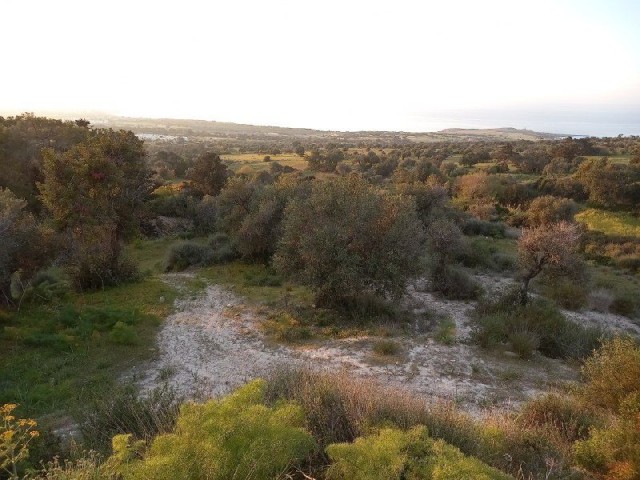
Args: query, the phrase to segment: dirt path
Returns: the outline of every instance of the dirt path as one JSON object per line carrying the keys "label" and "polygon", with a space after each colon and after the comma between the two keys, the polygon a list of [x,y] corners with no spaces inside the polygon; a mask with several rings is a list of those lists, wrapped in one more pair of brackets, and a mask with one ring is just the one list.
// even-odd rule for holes
{"label": "dirt path", "polygon": [[[254,308],[245,304],[242,299],[220,286],[211,285],[199,296],[177,301],[175,313],[167,318],[158,338],[159,358],[142,374],[141,386],[147,390],[166,380],[187,397],[203,398],[224,394],[251,379],[264,375],[273,367],[299,365],[321,370],[345,370],[356,376],[371,377],[382,383],[397,385],[429,398],[454,400],[467,410],[475,412],[487,407],[511,408],[533,395],[577,378],[577,369],[562,362],[538,356],[528,362],[503,353],[486,352],[466,342],[470,330],[468,315],[473,303],[446,301],[412,287],[409,291],[407,299],[415,310],[426,309],[451,316],[456,321],[457,341],[449,346],[443,345],[424,335],[394,337],[402,346],[402,355],[385,358],[375,355],[371,349],[376,338],[366,337],[318,342],[301,346],[274,345],[265,339],[260,329],[260,317]],[[164,276],[165,280],[179,288],[189,278],[188,274]],[[482,282],[494,282],[497,289],[506,283],[498,278],[485,278]]]}

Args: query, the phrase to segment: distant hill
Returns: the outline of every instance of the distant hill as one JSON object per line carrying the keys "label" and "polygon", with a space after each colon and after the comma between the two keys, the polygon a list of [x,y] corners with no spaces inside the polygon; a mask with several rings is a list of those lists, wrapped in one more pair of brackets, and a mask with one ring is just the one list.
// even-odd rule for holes
{"label": "distant hill", "polygon": [[47,113],[47,116],[68,119],[87,118],[94,126],[127,129],[136,133],[166,136],[199,137],[204,139],[244,138],[256,140],[261,139],[266,140],[298,138],[309,141],[317,140],[338,142],[379,141],[398,143],[453,141],[469,142],[482,141],[550,140],[563,138],[568,135],[537,132],[525,129],[506,128],[472,129],[451,128],[435,132],[373,131],[327,131],[304,128],[292,128],[273,126],[264,126],[213,121],[188,119],[122,117],[93,112],[57,114]]}

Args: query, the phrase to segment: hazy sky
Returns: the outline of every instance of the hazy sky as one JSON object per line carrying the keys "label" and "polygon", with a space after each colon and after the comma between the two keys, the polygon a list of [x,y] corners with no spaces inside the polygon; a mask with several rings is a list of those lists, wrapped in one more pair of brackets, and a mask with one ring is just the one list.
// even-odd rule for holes
{"label": "hazy sky", "polygon": [[560,112],[626,111],[628,117],[640,113],[640,0],[538,0],[356,1],[310,0],[140,1],[1,0],[0,24],[3,40],[0,83],[0,112],[98,111],[131,116],[197,118],[248,123],[338,129],[393,129],[418,130],[428,128],[429,118],[472,111]]}

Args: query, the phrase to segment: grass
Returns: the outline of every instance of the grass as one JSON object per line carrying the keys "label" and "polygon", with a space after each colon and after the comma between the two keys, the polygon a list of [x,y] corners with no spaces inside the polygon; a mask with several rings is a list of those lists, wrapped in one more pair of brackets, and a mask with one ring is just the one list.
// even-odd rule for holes
{"label": "grass", "polygon": [[138,265],[141,272],[148,273],[163,273],[165,266],[165,260],[169,251],[174,246],[185,241],[175,237],[163,237],[158,239],[138,239],[127,246],[126,251],[129,257]]}
{"label": "grass", "polygon": [[55,417],[80,409],[87,400],[111,389],[120,375],[129,368],[152,357],[155,334],[162,318],[171,312],[176,291],[157,278],[146,278],[140,282],[84,294],[72,294],[66,304],[24,307],[18,312],[5,313],[1,316],[0,345],[0,403],[14,402],[22,405],[22,411],[31,416],[50,414]]}
{"label": "grass", "polygon": [[401,345],[397,342],[393,340],[389,339],[384,339],[374,342],[372,349],[375,354],[383,356],[394,356],[399,354],[401,350]]}
{"label": "grass", "polygon": [[614,212],[593,208],[589,208],[575,215],[576,221],[586,224],[589,229],[599,231],[609,235],[640,237],[640,218],[632,216],[631,214],[623,212]]}
{"label": "grass", "polygon": [[446,317],[440,321],[434,336],[435,340],[440,343],[446,345],[452,345],[455,343],[456,335],[456,324],[454,320],[450,317]]}
{"label": "grass", "polygon": [[[222,159],[231,162],[230,167],[234,172],[242,168],[248,167],[255,171],[269,171],[271,163],[276,162],[284,166],[289,166],[298,170],[304,170],[307,166],[306,160],[296,154],[288,153],[273,155],[266,153],[238,153],[236,154],[226,154],[222,155]],[[271,162],[265,162],[264,158],[267,154],[271,158]]]}
{"label": "grass", "polygon": [[288,284],[276,281],[275,275],[266,266],[257,264],[246,264],[238,261],[225,264],[199,269],[196,274],[204,280],[227,287],[240,296],[244,297],[253,302],[268,305],[297,303],[309,305],[313,304],[313,294],[308,288],[301,286]]}

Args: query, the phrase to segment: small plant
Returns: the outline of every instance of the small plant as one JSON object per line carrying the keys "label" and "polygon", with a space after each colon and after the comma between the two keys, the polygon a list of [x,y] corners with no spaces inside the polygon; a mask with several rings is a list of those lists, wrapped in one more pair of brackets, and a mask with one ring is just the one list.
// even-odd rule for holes
{"label": "small plant", "polygon": [[39,436],[39,432],[34,429],[37,425],[36,421],[32,419],[18,419],[12,414],[17,407],[17,404],[4,404],[0,409],[0,413],[2,421],[0,425],[0,469],[7,473],[12,480],[18,479],[18,465],[29,457],[29,445],[31,441]]}
{"label": "small plant", "polygon": [[537,334],[524,330],[523,331],[515,332],[509,335],[509,342],[514,353],[518,354],[520,358],[528,359],[532,357],[534,352],[540,347],[540,340]]}
{"label": "small plant", "polygon": [[376,354],[384,356],[391,356],[396,355],[400,352],[401,348],[400,344],[394,340],[386,339],[376,341],[373,345],[373,350]]}
{"label": "small plant", "polygon": [[628,317],[632,317],[636,314],[638,309],[638,305],[636,299],[630,296],[618,295],[613,300],[609,308],[611,312],[620,315]]}
{"label": "small plant", "polygon": [[456,337],[456,323],[452,318],[448,317],[440,321],[434,337],[436,341],[445,345],[451,345],[455,343]]}

